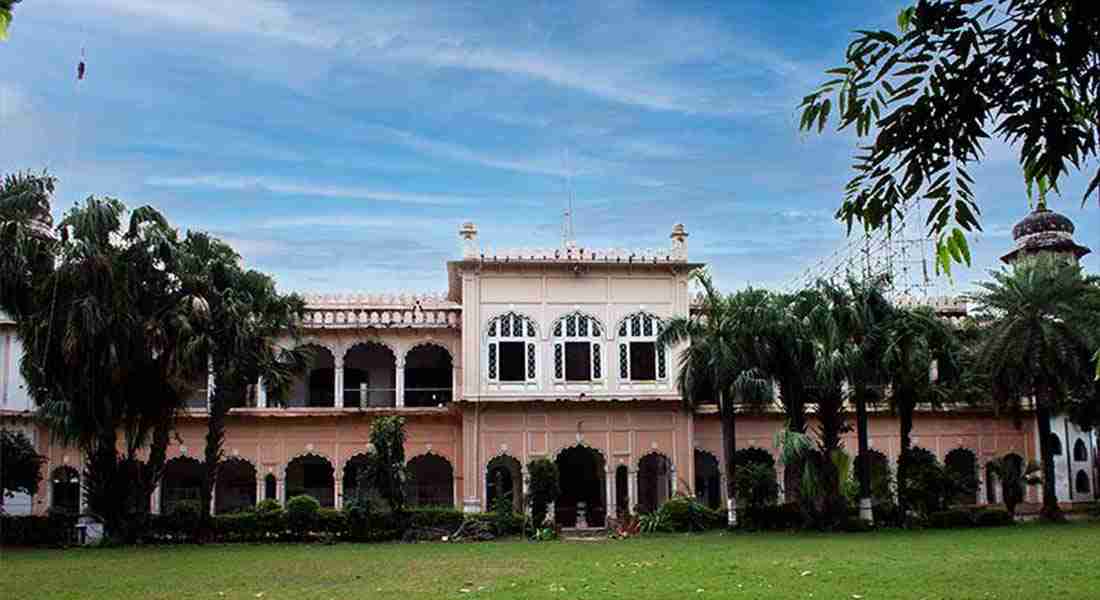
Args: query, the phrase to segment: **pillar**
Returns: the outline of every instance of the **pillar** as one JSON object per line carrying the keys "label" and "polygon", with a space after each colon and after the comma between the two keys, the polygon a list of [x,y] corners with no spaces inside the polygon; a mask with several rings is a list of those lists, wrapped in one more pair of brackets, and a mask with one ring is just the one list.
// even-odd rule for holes
{"label": "pillar", "polygon": [[605,527],[608,521],[617,515],[616,508],[616,503],[614,484],[615,485],[614,469],[605,469],[606,507]]}
{"label": "pillar", "polygon": [[261,376],[257,381],[257,393],[256,404],[257,408],[267,408],[267,396],[263,378]]}
{"label": "pillar", "polygon": [[342,482],[342,478],[338,477],[334,477],[334,508],[340,511],[343,507]]}
{"label": "pillar", "polygon": [[404,360],[396,361],[395,374],[395,407],[402,407],[405,405],[404,390],[405,385],[404,376]]}
{"label": "pillar", "polygon": [[206,396],[207,410],[209,411],[213,393],[214,393],[215,378],[212,366],[212,359],[208,359],[208,370],[207,383]]}
{"label": "pillar", "polygon": [[211,489],[211,494],[209,504],[209,514],[214,515],[216,511],[216,499],[217,495],[216,486]]}
{"label": "pillar", "polygon": [[256,479],[256,501],[257,505],[265,499],[266,488],[265,481],[265,476],[259,474]]}
{"label": "pillar", "polygon": [[631,512],[635,511],[638,504],[638,472],[636,468],[630,468],[628,471],[628,494],[630,507],[628,507]]}
{"label": "pillar", "polygon": [[668,498],[666,498],[666,501],[674,497],[678,489],[677,468],[675,463],[671,463],[670,468],[670,483],[668,493]]}
{"label": "pillar", "polygon": [[276,483],[276,493],[277,499],[281,505],[285,507],[286,503],[286,499],[285,495],[286,491],[285,486],[285,477],[281,478],[277,478]]}
{"label": "pillar", "polygon": [[[154,489],[150,498],[151,502],[150,513],[159,515],[162,511],[161,509],[162,487],[159,482]],[[81,491],[81,512],[83,512],[83,491]]]}
{"label": "pillar", "polygon": [[343,360],[338,358],[335,362],[334,375],[334,408],[344,408],[344,375]]}
{"label": "pillar", "polygon": [[530,478],[528,473],[526,467],[521,467],[521,475],[523,495],[522,498],[522,509],[525,514],[530,514],[530,508],[528,500],[530,496]]}

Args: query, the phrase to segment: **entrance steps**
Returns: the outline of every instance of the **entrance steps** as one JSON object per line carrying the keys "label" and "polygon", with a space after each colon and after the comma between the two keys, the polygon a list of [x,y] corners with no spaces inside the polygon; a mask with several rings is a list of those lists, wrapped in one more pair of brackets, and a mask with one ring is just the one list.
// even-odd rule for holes
{"label": "entrance steps", "polygon": [[561,536],[564,541],[593,541],[602,540],[607,538],[608,530],[603,527],[586,527],[584,528],[570,527],[561,529]]}

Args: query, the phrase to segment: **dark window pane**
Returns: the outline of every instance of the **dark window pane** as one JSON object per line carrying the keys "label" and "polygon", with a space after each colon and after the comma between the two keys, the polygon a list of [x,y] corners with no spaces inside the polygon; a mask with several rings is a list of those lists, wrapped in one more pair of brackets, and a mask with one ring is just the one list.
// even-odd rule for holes
{"label": "dark window pane", "polygon": [[566,381],[591,381],[591,345],[587,342],[568,342],[565,344],[566,362]]}
{"label": "dark window pane", "polygon": [[654,342],[630,342],[630,379],[636,381],[648,381],[656,379],[656,351]]}
{"label": "dark window pane", "polygon": [[525,343],[521,342],[501,342],[499,345],[499,351],[500,381],[525,381]]}

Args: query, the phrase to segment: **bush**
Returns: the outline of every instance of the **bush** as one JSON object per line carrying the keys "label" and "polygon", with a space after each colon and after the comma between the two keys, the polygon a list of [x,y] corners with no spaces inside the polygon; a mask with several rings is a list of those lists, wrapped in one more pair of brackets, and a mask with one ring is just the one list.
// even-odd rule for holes
{"label": "bush", "polygon": [[530,487],[528,498],[532,511],[533,522],[536,528],[541,527],[546,516],[549,504],[556,501],[560,493],[560,475],[557,464],[545,458],[532,459],[528,464],[528,471],[530,479]]}
{"label": "bush", "polygon": [[722,515],[718,512],[704,505],[695,498],[686,496],[675,496],[660,507],[657,512],[663,513],[663,519],[665,527],[672,531],[683,532],[702,531],[724,527]]}
{"label": "bush", "polygon": [[751,462],[737,467],[734,478],[737,498],[748,507],[754,509],[770,504],[774,504],[778,499],[779,487],[774,466],[760,462]]}
{"label": "bush", "polygon": [[324,533],[336,536],[346,535],[348,527],[348,523],[346,515],[343,511],[329,508],[321,508],[317,513],[317,530]]}
{"label": "bush", "polygon": [[976,526],[981,527],[993,527],[1015,525],[1015,520],[1007,510],[987,508],[985,509],[979,509],[974,512],[974,521]]}
{"label": "bush", "polygon": [[75,516],[61,513],[52,513],[47,516],[36,515],[14,516],[0,513],[0,545],[13,546],[60,546],[74,542],[76,520]]}
{"label": "bush", "polygon": [[167,526],[171,534],[188,537],[195,535],[202,520],[202,514],[201,503],[196,500],[180,500],[173,505],[168,515]]}
{"label": "bush", "polygon": [[261,528],[259,518],[256,512],[243,511],[237,513],[214,515],[213,524],[216,538],[221,541],[252,541],[264,538],[264,532]]}
{"label": "bush", "polygon": [[286,510],[286,519],[288,528],[297,535],[302,536],[314,529],[317,525],[320,503],[309,495],[299,495],[288,499]]}
{"label": "bush", "polygon": [[905,472],[906,481],[899,481],[900,491],[900,499],[904,500],[907,506],[922,516],[927,517],[936,512],[942,512],[946,507],[947,502],[954,493],[955,483],[952,477],[933,454],[925,448],[913,447],[901,457],[905,467],[898,472]]}
{"label": "bush", "polygon": [[524,532],[525,516],[521,513],[510,513],[507,517],[503,517],[497,512],[490,513],[474,513],[464,515],[467,520],[476,521],[485,525],[492,529],[498,536],[517,535]]}
{"label": "bush", "polygon": [[275,500],[268,499],[260,502],[255,509],[255,513],[259,535],[266,537],[281,537],[287,531],[287,524],[286,513],[282,506]]}
{"label": "bush", "polygon": [[736,450],[733,457],[738,468],[749,465],[765,465],[774,469],[775,464],[775,460],[770,452],[760,447],[751,446]]}
{"label": "bush", "polygon": [[409,519],[409,526],[413,528],[435,528],[453,531],[459,528],[466,516],[462,511],[453,508],[435,507],[410,509],[408,513]]}
{"label": "bush", "polygon": [[803,524],[803,518],[800,506],[795,502],[776,504],[753,508],[738,508],[738,522],[741,527],[750,530],[785,530],[798,528]]}
{"label": "bush", "polygon": [[964,509],[950,509],[952,510],[937,511],[929,514],[927,520],[928,526],[932,528],[943,529],[967,528],[975,526],[976,521],[972,511]]}

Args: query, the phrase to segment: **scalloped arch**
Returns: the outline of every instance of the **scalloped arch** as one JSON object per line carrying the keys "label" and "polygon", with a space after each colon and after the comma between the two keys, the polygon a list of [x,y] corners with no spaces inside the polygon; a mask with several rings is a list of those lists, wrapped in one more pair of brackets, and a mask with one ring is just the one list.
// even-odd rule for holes
{"label": "scalloped arch", "polygon": [[348,345],[343,353],[342,357],[345,361],[349,353],[357,347],[369,348],[372,346],[377,346],[388,350],[395,361],[401,354],[398,348],[389,342],[379,339],[371,339],[367,340],[358,340]]}
{"label": "scalloped arch", "polygon": [[439,348],[446,352],[452,363],[453,366],[455,362],[455,357],[454,353],[449,346],[439,340],[431,339],[424,339],[416,342],[407,348],[402,355],[403,362],[407,362],[408,357],[410,353],[417,349],[427,347],[434,347]]}
{"label": "scalloped arch", "polygon": [[564,451],[576,448],[581,448],[593,451],[597,454],[604,463],[605,469],[609,463],[606,455],[601,449],[590,444],[585,440],[582,439],[572,444],[570,444],[557,448],[553,454],[554,461],[558,460]]}
{"label": "scalloped arch", "polygon": [[370,452],[365,451],[361,451],[353,454],[346,459],[341,462],[337,468],[341,475],[349,463],[357,458],[361,457],[365,459],[369,459]]}
{"label": "scalloped arch", "polygon": [[448,457],[433,450],[425,450],[427,451],[409,458],[406,461],[406,466],[410,465],[415,460],[427,458],[437,458],[442,460],[448,464],[452,470],[452,475],[454,471],[454,465]]}
{"label": "scalloped arch", "polygon": [[595,322],[599,327],[602,335],[596,336],[587,336],[593,338],[602,338],[609,332],[605,324],[602,319],[588,312],[580,310],[572,310],[553,320],[550,324],[548,331],[553,339],[559,339],[567,336],[554,336],[553,333],[558,323],[563,321],[571,316],[583,316]]}
{"label": "scalloped arch", "polygon": [[487,333],[491,324],[502,317],[510,315],[520,317],[528,322],[533,326],[535,333],[534,338],[526,336],[517,337],[513,336],[514,339],[537,339],[542,337],[541,333],[540,322],[532,317],[524,313],[511,310],[491,316],[484,321],[482,331],[485,332],[484,337],[488,337]]}
{"label": "scalloped arch", "polygon": [[333,468],[334,478],[336,474],[334,463],[330,457],[323,453],[315,451],[305,451],[292,456],[282,465],[280,472],[283,479],[285,479],[287,470],[292,463],[301,458],[312,457],[320,458],[326,461]]}
{"label": "scalloped arch", "polygon": [[645,459],[651,456],[658,456],[667,460],[671,471],[675,472],[677,470],[675,465],[670,456],[658,448],[651,448],[640,455],[635,463],[635,468],[640,468],[641,462]]}
{"label": "scalloped arch", "polygon": [[[615,328],[613,333],[616,338],[623,338],[618,333],[628,321],[634,317],[651,316],[657,325],[658,332],[651,336],[640,336],[644,338],[651,337],[656,337],[663,325],[665,319],[647,310],[640,310],[628,314],[624,316],[616,322]],[[630,335],[628,327],[626,338],[634,338],[635,336]]]}

